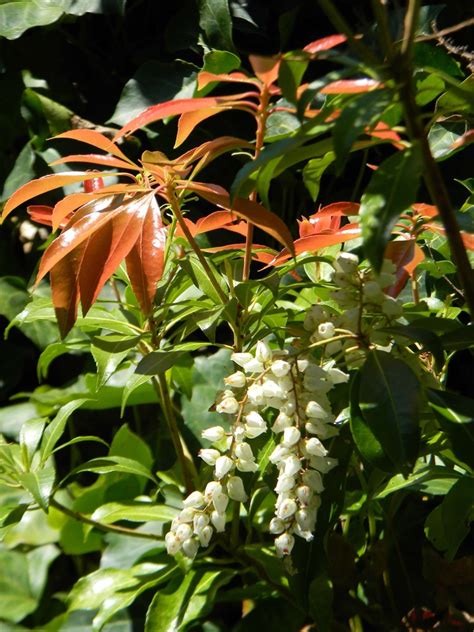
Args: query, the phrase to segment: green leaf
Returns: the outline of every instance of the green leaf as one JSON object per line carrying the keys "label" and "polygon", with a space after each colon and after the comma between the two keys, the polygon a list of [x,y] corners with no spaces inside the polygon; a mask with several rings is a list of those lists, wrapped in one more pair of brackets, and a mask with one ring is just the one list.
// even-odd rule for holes
{"label": "green leaf", "polygon": [[24,403],[11,405],[0,408],[0,433],[13,439],[18,439],[22,425],[27,421],[38,417],[39,415],[36,405],[30,402],[26,402]]}
{"label": "green leaf", "polygon": [[438,367],[441,368],[444,362],[444,356],[442,344],[438,336],[433,332],[423,328],[412,325],[400,325],[400,326],[380,328],[380,331],[388,333],[396,338],[399,337],[411,340],[422,344],[423,348],[432,353]]}
{"label": "green leaf", "polygon": [[340,115],[336,120],[333,130],[334,151],[336,156],[336,167],[338,172],[341,172],[353,144],[357,138],[365,129],[373,126],[380,118],[385,109],[392,103],[393,95],[387,90],[375,90],[357,96],[344,104]]}
{"label": "green leaf", "polygon": [[207,614],[211,609],[218,589],[223,585],[229,582],[234,575],[234,571],[223,569],[213,571],[207,570],[202,568],[191,569],[184,577],[178,577],[172,581],[163,589],[156,593],[148,609],[145,625],[145,632],[180,632],[186,628],[188,624]]}
{"label": "green leaf", "polygon": [[60,18],[63,13],[63,2],[59,0],[54,3],[47,3],[36,0],[18,1],[2,2],[0,5],[0,37],[4,37],[10,40],[17,39],[28,29],[38,26],[43,26],[54,23]]}
{"label": "green leaf", "polygon": [[[381,499],[393,493],[406,488],[413,488],[427,494],[426,482],[444,480],[448,482],[448,489],[457,482],[461,475],[451,469],[440,466],[422,466],[407,477],[399,473],[393,477],[379,489],[372,498]],[[445,489],[444,493],[448,493]]]}
{"label": "green leaf", "polygon": [[[218,293],[209,279],[209,275],[198,258],[194,255],[190,255],[185,259],[181,259],[179,263],[191,278],[195,286],[201,290],[205,296],[209,298],[217,305],[222,305],[222,300],[220,294]],[[208,258],[207,263],[224,295],[228,295],[228,287],[223,278],[209,259]]]}
{"label": "green leaf", "polygon": [[128,354],[128,350],[113,353],[98,347],[91,343],[91,353],[97,366],[97,384],[96,388],[97,390],[104,386],[111,376],[114,374],[118,367],[127,356]]}
{"label": "green leaf", "polygon": [[47,511],[49,503],[49,499],[51,495],[55,479],[55,471],[54,467],[47,467],[38,471],[32,472],[17,473],[18,480],[23,487],[23,488],[27,490],[44,511]]}
{"label": "green leaf", "polygon": [[278,111],[273,113],[268,117],[265,129],[265,142],[273,142],[291,134],[296,130],[300,128],[301,124],[298,118],[293,114],[283,111]]}
{"label": "green leaf", "polygon": [[199,356],[195,358],[191,376],[192,390],[192,396],[189,398],[183,394],[181,406],[182,415],[185,423],[200,443],[203,441],[201,435],[202,430],[213,425],[222,425],[222,415],[208,410],[215,402],[218,391],[224,388],[224,377],[232,372],[232,364],[230,360],[230,352],[224,348],[212,355]]}
{"label": "green leaf", "polygon": [[335,154],[331,151],[320,158],[316,158],[309,160],[303,169],[302,174],[304,183],[313,201],[316,201],[319,194],[322,176],[328,167],[335,159]]}
{"label": "green leaf", "polygon": [[175,518],[179,512],[178,509],[162,505],[156,505],[152,503],[139,502],[129,503],[120,503],[114,502],[103,505],[93,512],[91,519],[107,524],[111,524],[123,520],[131,522],[137,522],[158,521],[162,523],[169,522]]}
{"label": "green leaf", "polygon": [[[452,113],[458,115],[463,112],[470,113],[474,107],[474,76],[470,74],[462,83],[450,82],[450,88],[437,100],[436,107],[437,113],[446,115]],[[440,76],[444,78],[442,74]]]}
{"label": "green leaf", "polygon": [[43,463],[50,457],[57,443],[63,434],[67,422],[72,413],[86,402],[90,400],[84,399],[78,399],[70,402],[61,407],[54,419],[49,423],[44,433],[40,450],[41,458]]}
{"label": "green leaf", "polygon": [[149,469],[136,460],[123,457],[113,456],[108,456],[92,459],[84,464],[77,467],[71,471],[67,476],[70,477],[85,471],[93,472],[99,474],[124,473],[147,478],[156,483],[156,481]]}
{"label": "green leaf", "polygon": [[441,503],[428,517],[425,524],[425,532],[426,536],[438,550],[445,551],[448,559],[453,559],[460,546],[470,531],[470,524],[474,519],[474,478],[466,476],[460,479],[452,488]]}
{"label": "green leaf", "polygon": [[351,385],[350,398],[350,425],[352,436],[357,448],[364,459],[373,465],[384,471],[390,472],[392,468],[391,464],[384,451],[381,443],[364,417],[360,408],[359,402],[360,398],[360,388],[361,374],[359,371],[354,378]]}
{"label": "green leaf", "polygon": [[204,343],[187,343],[182,345],[181,345],[179,349],[174,351],[155,351],[150,353],[140,361],[137,367],[136,372],[141,375],[155,375],[163,373],[174,365],[177,359],[184,355],[188,350],[195,350],[203,347]]}
{"label": "green leaf", "polygon": [[196,72],[192,66],[180,62],[166,63],[152,60],[148,60],[140,66],[134,76],[125,84],[118,103],[109,123],[114,123],[121,126],[125,124],[150,106],[173,99],[189,98],[193,96],[196,80]]}
{"label": "green leaf", "polygon": [[463,147],[452,147],[463,135],[466,131],[466,127],[465,123],[459,122],[445,121],[442,123],[437,123],[432,126],[428,134],[428,139],[433,157],[439,161],[445,159]]}
{"label": "green leaf", "polygon": [[331,624],[333,613],[333,588],[332,583],[327,573],[321,572],[311,581],[308,589],[309,609],[313,620],[316,625],[318,632],[328,632],[331,628]]}
{"label": "green leaf", "polygon": [[43,419],[32,419],[25,422],[21,427],[19,439],[20,444],[24,457],[25,466],[29,469],[34,454],[41,440],[46,421]]}
{"label": "green leaf", "polygon": [[359,405],[365,419],[380,442],[385,453],[392,463],[395,470],[406,472],[412,468],[418,454],[419,434],[419,414],[421,403],[421,385],[413,371],[402,361],[385,352],[371,351],[361,371],[360,393]]}
{"label": "green leaf", "polygon": [[427,389],[428,402],[430,406],[434,411],[442,429],[449,438],[454,454],[464,463],[474,469],[474,400],[450,392],[431,389]]}
{"label": "green leaf", "polygon": [[[34,170],[35,153],[29,140],[19,154],[11,171],[4,182],[2,194],[0,196],[0,202],[7,200],[14,191],[34,178],[36,174]],[[1,11],[1,4],[0,6],[0,13]]]}
{"label": "green leaf", "polygon": [[199,0],[199,26],[204,33],[207,44],[214,49],[218,49],[222,51],[234,51],[234,45],[232,39],[232,24],[228,0]]}
{"label": "green leaf", "polygon": [[279,69],[278,84],[282,91],[283,96],[292,103],[296,103],[297,99],[297,88],[299,87],[304,74],[308,66],[309,60],[302,57],[299,60],[294,53],[290,52],[285,54],[281,60]]}
{"label": "green leaf", "polygon": [[427,67],[431,68],[435,68],[445,73],[454,77],[463,77],[463,73],[459,64],[453,56],[449,54],[443,47],[424,42],[416,42],[414,48],[414,62],[416,66],[423,69]]}
{"label": "green leaf", "polygon": [[413,146],[405,150],[398,152],[383,162],[373,175],[361,200],[360,212],[362,232],[364,243],[364,252],[375,269],[379,271],[383,261],[383,255],[393,227],[401,213],[415,201],[422,170],[422,163],[420,151],[418,146]]}

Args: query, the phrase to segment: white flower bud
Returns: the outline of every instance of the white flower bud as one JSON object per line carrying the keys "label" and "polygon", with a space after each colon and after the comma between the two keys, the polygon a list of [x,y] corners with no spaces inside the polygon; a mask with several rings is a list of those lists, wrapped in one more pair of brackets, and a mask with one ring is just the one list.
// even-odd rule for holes
{"label": "white flower bud", "polygon": [[227,489],[230,499],[240,502],[246,502],[248,498],[244,488],[243,482],[241,478],[237,476],[231,476],[227,482]]}
{"label": "white flower bud", "polygon": [[318,333],[321,338],[325,340],[333,337],[335,332],[335,328],[333,323],[331,322],[323,322],[325,323],[321,323],[318,327]]}
{"label": "white flower bud", "polygon": [[236,463],[237,469],[242,472],[254,472],[258,470],[258,466],[256,462],[254,461],[247,460],[243,459],[238,459]]}
{"label": "white flower bud", "polygon": [[212,501],[215,508],[218,513],[224,513],[227,507],[229,500],[228,496],[222,492],[214,493],[213,496]]}
{"label": "white flower bud", "polygon": [[272,534],[278,534],[282,533],[285,529],[286,527],[285,522],[278,518],[274,518],[270,521],[269,528],[269,532]]}
{"label": "white flower bud", "polygon": [[238,371],[230,375],[225,378],[224,379],[225,384],[235,388],[241,388],[245,386],[246,382],[246,376],[242,371]]}
{"label": "white flower bud", "polygon": [[284,431],[284,429],[290,427],[293,423],[293,419],[284,413],[280,412],[275,421],[272,427],[272,431],[277,434]]}
{"label": "white flower bud", "polygon": [[259,384],[252,384],[249,388],[247,392],[248,399],[250,403],[256,406],[261,406],[265,404],[265,400],[262,386]]}
{"label": "white flower bud", "polygon": [[235,451],[237,458],[245,460],[254,460],[254,456],[251,448],[249,444],[244,441],[236,446]]}
{"label": "white flower bud", "polygon": [[277,515],[280,519],[285,520],[292,516],[297,510],[297,504],[292,498],[288,498],[283,501],[278,509]]}
{"label": "white flower bud", "polygon": [[186,508],[190,507],[198,509],[203,507],[206,503],[204,497],[202,493],[198,491],[194,491],[185,499],[184,499],[183,503]]}
{"label": "white flower bud", "polygon": [[274,375],[279,378],[286,376],[289,372],[291,368],[290,363],[284,360],[275,360],[271,366],[271,370]]}
{"label": "white flower bud", "polygon": [[290,476],[284,476],[279,477],[276,485],[274,489],[278,494],[281,493],[287,492],[291,490],[295,487],[295,481],[294,477]]}
{"label": "white flower bud", "polygon": [[295,427],[289,427],[284,430],[283,435],[282,445],[285,447],[291,447],[300,441],[301,435],[300,431]]}
{"label": "white flower bud", "polygon": [[204,527],[208,525],[210,520],[209,516],[205,513],[200,513],[202,514],[196,514],[193,521],[193,528],[195,533],[197,533],[203,529]]}
{"label": "white flower bud", "polygon": [[282,445],[277,445],[272,452],[269,457],[269,461],[274,464],[276,464],[282,461],[285,456],[289,454],[289,452],[288,448]]}
{"label": "white flower bud", "polygon": [[197,540],[193,538],[189,538],[183,542],[182,546],[183,552],[188,558],[193,559],[197,553],[199,548],[199,544]]}
{"label": "white flower bud", "polygon": [[266,379],[262,386],[263,393],[266,398],[283,398],[284,394],[281,388],[278,383],[270,379]]}
{"label": "white flower bud", "polygon": [[205,548],[209,545],[211,539],[213,534],[213,530],[211,526],[206,526],[201,530],[199,531],[198,536],[201,546]]}
{"label": "white flower bud", "polygon": [[298,371],[303,373],[304,372],[306,371],[310,364],[308,359],[299,359],[301,360],[297,360],[297,367]]}
{"label": "white flower bud", "polygon": [[345,252],[340,252],[336,258],[335,265],[335,269],[343,273],[351,275],[357,270],[359,261],[357,256],[351,253]]}
{"label": "white flower bud", "polygon": [[318,438],[312,437],[305,442],[305,448],[308,454],[315,456],[326,456],[327,452],[326,448],[324,446]]}
{"label": "white flower bud", "polygon": [[296,494],[298,499],[303,505],[307,505],[311,499],[313,495],[313,490],[307,485],[300,485],[296,490]]}
{"label": "white flower bud", "polygon": [[305,424],[305,429],[309,434],[318,435],[319,438],[323,440],[339,435],[339,429],[326,423],[324,423],[319,420],[314,420]]}
{"label": "white flower bud", "polygon": [[239,405],[237,401],[234,397],[226,397],[216,406],[216,410],[218,413],[235,414],[239,409]]}
{"label": "white flower bud", "polygon": [[231,356],[232,361],[236,364],[241,367],[245,367],[246,364],[250,361],[254,359],[253,355],[250,353],[233,353]]}
{"label": "white flower bud", "polygon": [[234,466],[232,459],[226,456],[220,456],[215,463],[215,478],[219,479],[223,478]]}
{"label": "white flower bud", "polygon": [[337,368],[332,368],[328,370],[328,378],[333,384],[337,384],[349,382],[350,375]]}
{"label": "white flower bud", "polygon": [[283,533],[282,535],[278,536],[275,540],[275,544],[276,552],[278,557],[282,557],[290,554],[293,548],[294,544],[294,538],[291,534],[287,533]]}
{"label": "white flower bud", "polygon": [[210,481],[206,486],[204,495],[207,502],[211,502],[214,495],[222,492],[222,486],[219,482],[215,481]]}
{"label": "white flower bud", "polygon": [[309,531],[303,531],[298,524],[296,524],[293,532],[300,537],[304,539],[308,542],[312,541],[314,538],[313,532]]}
{"label": "white flower bud", "polygon": [[213,511],[211,515],[211,521],[214,526],[216,530],[216,532],[222,532],[226,529],[225,528],[226,517],[224,513],[220,513],[216,511]]}
{"label": "white flower bud", "polygon": [[338,460],[327,456],[312,456],[311,459],[311,467],[312,467],[322,473],[327,473],[332,469],[338,464]]}
{"label": "white flower bud", "polygon": [[183,523],[178,526],[175,533],[176,538],[181,542],[183,542],[192,536],[192,529],[190,525],[186,523]]}
{"label": "white flower bud", "polygon": [[379,303],[383,301],[385,295],[379,285],[376,281],[369,281],[364,284],[363,289],[363,297],[367,300],[372,303]]}
{"label": "white flower bud", "polygon": [[303,474],[302,479],[304,483],[314,491],[317,493],[323,492],[324,488],[321,475],[318,471],[314,470],[308,470]]}
{"label": "white flower bud", "polygon": [[318,403],[312,400],[308,402],[305,411],[306,415],[311,418],[320,419],[326,419],[329,413]]}
{"label": "white flower bud", "polygon": [[261,362],[256,358],[252,358],[243,368],[246,373],[262,373],[264,370],[264,366],[262,362]]}
{"label": "white flower bud", "polygon": [[291,455],[284,459],[284,466],[285,464],[284,472],[286,476],[294,476],[300,471],[301,467],[301,463],[297,456]]}
{"label": "white flower bud", "polygon": [[266,428],[266,424],[263,418],[259,413],[255,411],[252,411],[246,415],[245,418],[247,425],[257,427],[262,427],[262,423]]}
{"label": "white flower bud", "polygon": [[255,357],[259,362],[266,363],[270,362],[272,358],[273,354],[271,349],[268,344],[264,341],[258,341],[256,347]]}
{"label": "white flower bud", "polygon": [[281,407],[279,412],[285,413],[285,414],[290,416],[294,414],[296,409],[296,405],[294,401],[292,399],[288,399]]}
{"label": "white flower bud", "polygon": [[313,531],[315,524],[315,518],[314,514],[306,509],[301,509],[296,512],[295,517],[297,523],[302,531]]}
{"label": "white flower bud", "polygon": [[198,454],[201,459],[210,466],[214,466],[218,458],[221,456],[219,451],[214,449],[201,449]]}
{"label": "white flower bud", "polygon": [[216,426],[205,429],[200,435],[205,439],[213,442],[217,442],[221,440],[225,437],[225,429],[220,426]]}
{"label": "white flower bud", "polygon": [[181,543],[179,539],[172,532],[168,532],[165,536],[165,542],[167,551],[169,555],[175,555],[179,551],[181,547]]}
{"label": "white flower bud", "polygon": [[181,523],[192,522],[194,518],[195,513],[195,509],[194,509],[190,507],[189,507],[182,509],[177,518],[177,522]]}

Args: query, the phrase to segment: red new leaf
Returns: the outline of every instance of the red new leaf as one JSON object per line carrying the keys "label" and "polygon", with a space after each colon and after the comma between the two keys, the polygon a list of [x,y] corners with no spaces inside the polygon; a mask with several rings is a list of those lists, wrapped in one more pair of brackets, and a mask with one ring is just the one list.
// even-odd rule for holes
{"label": "red new leaf", "polygon": [[96,154],[76,154],[63,157],[50,163],[50,165],[57,165],[72,162],[87,163],[107,166],[108,167],[116,167],[122,169],[128,169],[138,171],[138,167],[130,163],[112,156]]}
{"label": "red new leaf", "polygon": [[410,276],[412,276],[417,265],[423,261],[425,257],[423,251],[416,243],[415,238],[409,238],[405,239],[397,240],[388,243],[383,257],[390,260],[395,264],[396,268],[395,274],[396,278],[395,282],[389,288],[385,290],[387,294],[393,297],[398,296],[406,284]]}
{"label": "red new leaf", "polygon": [[286,247],[292,254],[293,250],[293,241],[289,230],[284,222],[276,215],[258,203],[247,199],[237,197],[231,202],[229,193],[223,188],[216,185],[193,182],[187,182],[185,185],[187,189],[193,190],[199,195],[208,201],[220,207],[233,212],[238,216],[250,222],[266,232]]}
{"label": "red new leaf", "polygon": [[143,222],[141,231],[134,245],[126,257],[126,264],[132,287],[144,315],[149,316],[152,312],[156,286],[162,275],[164,266],[164,254],[166,242],[166,230],[162,224],[161,213],[157,201],[153,197]]}
{"label": "red new leaf", "polygon": [[199,123],[225,110],[232,109],[232,105],[203,108],[197,111],[188,112],[181,115],[178,122],[178,126],[176,140],[174,147],[178,147],[184,142]]}
{"label": "red new leaf", "polygon": [[219,74],[211,73],[207,71],[201,71],[198,76],[198,89],[200,90],[205,87],[210,83],[219,82],[226,82],[241,83],[252,84],[258,86],[260,85],[256,79],[248,76],[241,72],[225,73]]}
{"label": "red new leaf", "polygon": [[225,105],[227,101],[239,99],[246,97],[249,93],[228,96],[216,97],[205,97],[190,99],[178,99],[164,102],[150,107],[133,119],[118,131],[114,138],[117,139],[129,134],[145,126],[168,117],[183,114],[187,112],[197,111],[203,108],[215,107],[221,105]]}
{"label": "red new leaf", "polygon": [[266,57],[255,55],[249,55],[249,61],[256,75],[266,86],[270,86],[277,80],[280,66],[281,56],[270,57]]}
{"label": "red new leaf", "polygon": [[32,205],[27,207],[27,212],[32,220],[37,223],[49,226],[53,225],[52,224],[52,217],[53,207],[45,205]]}
{"label": "red new leaf", "polygon": [[61,138],[73,139],[93,146],[124,160],[128,163],[134,164],[119,148],[115,143],[102,134],[94,130],[78,129],[64,132],[54,137],[54,139]]}
{"label": "red new leaf", "polygon": [[117,173],[107,173],[95,171],[88,171],[86,172],[70,172],[47,175],[37,179],[33,180],[19,188],[9,199],[6,203],[3,212],[3,219],[7,217],[13,210],[23,203],[39,195],[67,185],[88,180],[102,176],[117,176]]}
{"label": "red new leaf", "polygon": [[351,94],[367,92],[377,88],[382,88],[383,84],[376,80],[368,78],[360,78],[362,79],[344,80],[340,80],[329,83],[321,89],[321,93],[326,94]]}
{"label": "red new leaf", "polygon": [[50,277],[52,297],[59,329],[62,337],[65,337],[72,327],[77,317],[77,310],[80,296],[79,293],[78,276],[86,244],[82,244],[59,260],[51,271]]}
{"label": "red new leaf", "polygon": [[310,43],[303,48],[304,51],[313,54],[330,49],[345,42],[347,38],[343,35],[336,34],[319,39]]}

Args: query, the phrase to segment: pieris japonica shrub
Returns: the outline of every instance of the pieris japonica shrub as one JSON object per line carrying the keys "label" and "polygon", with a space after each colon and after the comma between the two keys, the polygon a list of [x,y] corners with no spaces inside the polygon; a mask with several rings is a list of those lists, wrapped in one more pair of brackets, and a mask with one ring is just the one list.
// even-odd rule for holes
{"label": "pieris japonica shrub", "polygon": [[[64,154],[54,162],[55,171],[18,187],[2,208],[4,220],[35,198],[64,187],[77,186],[52,205],[29,205],[30,221],[51,226],[31,291],[8,325],[31,335],[33,324],[48,323],[51,338],[39,355],[38,374],[46,381],[51,362],[63,355],[86,358],[94,367],[60,389],[43,384],[29,394],[21,423],[0,436],[0,515],[5,567],[17,562],[46,576],[50,562],[71,558],[80,570],[63,595],[54,620],[38,613],[40,629],[67,630],[84,615],[90,629],[99,630],[123,614],[147,632],[253,630],[268,622],[276,630],[415,629],[419,610],[438,623],[453,606],[469,611],[469,596],[456,594],[443,598],[425,587],[472,553],[467,537],[472,516],[473,400],[452,382],[452,365],[461,350],[471,358],[473,293],[472,273],[472,181],[462,182],[471,196],[458,210],[450,203],[437,162],[439,128],[450,115],[466,119],[471,83],[424,66],[423,47],[416,57],[418,4],[411,1],[399,39],[384,33],[384,55],[353,33],[330,1],[321,3],[342,33],[322,38],[286,55],[237,57],[224,51],[207,51],[202,70],[196,74],[194,97],[178,98],[152,106],[110,134],[83,128],[65,130],[52,140],[86,145],[99,153]],[[338,179],[352,153],[362,156],[351,202],[322,196],[326,168]],[[291,181],[299,182],[308,211],[299,219],[294,208],[282,208],[280,191]],[[230,132],[193,145],[193,138],[220,113]],[[39,607],[41,595],[32,585],[29,600],[4,618],[17,624]],[[441,157],[464,148],[473,138],[466,130]],[[237,136],[232,123],[236,112],[249,119]],[[173,149],[166,145],[163,123],[175,131]],[[409,545],[416,542],[417,570],[412,569]],[[384,26],[385,4],[376,2],[378,20]],[[142,144],[143,152],[138,160],[128,148]],[[31,524],[42,533],[36,539],[26,535]],[[401,574],[411,587],[398,593]],[[327,75],[322,61],[337,64]],[[57,171],[64,162],[75,170]]]}

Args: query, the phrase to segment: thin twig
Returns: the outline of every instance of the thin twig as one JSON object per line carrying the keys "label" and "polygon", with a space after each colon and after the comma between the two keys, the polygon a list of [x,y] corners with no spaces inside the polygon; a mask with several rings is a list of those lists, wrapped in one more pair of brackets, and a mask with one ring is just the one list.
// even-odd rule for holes
{"label": "thin twig", "polygon": [[425,41],[436,40],[441,36],[442,37],[458,31],[468,27],[474,25],[474,18],[471,18],[450,27],[437,31],[431,35],[423,35],[415,37],[415,42]]}

